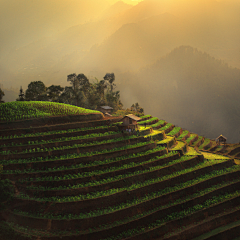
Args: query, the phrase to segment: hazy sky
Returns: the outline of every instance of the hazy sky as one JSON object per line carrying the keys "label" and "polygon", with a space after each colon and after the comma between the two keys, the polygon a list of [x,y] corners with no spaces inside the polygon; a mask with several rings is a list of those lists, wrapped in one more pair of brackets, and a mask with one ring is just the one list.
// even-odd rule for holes
{"label": "hazy sky", "polygon": [[[144,0],[121,0],[124,2],[128,4],[135,5]],[[112,4],[119,1],[120,0],[108,0],[109,3]]]}

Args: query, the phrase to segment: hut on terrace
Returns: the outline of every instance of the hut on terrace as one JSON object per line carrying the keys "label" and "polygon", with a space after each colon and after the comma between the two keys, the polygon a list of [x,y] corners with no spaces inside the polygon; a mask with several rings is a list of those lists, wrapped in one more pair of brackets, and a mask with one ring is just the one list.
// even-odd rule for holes
{"label": "hut on terrace", "polygon": [[227,138],[222,135],[220,135],[217,139],[216,137],[216,141],[218,144],[223,143],[224,143],[225,146]]}
{"label": "hut on terrace", "polygon": [[103,113],[108,116],[111,116],[111,111],[114,109],[112,107],[108,106],[100,106],[97,110]]}
{"label": "hut on terrace", "polygon": [[135,129],[138,129],[138,125],[137,121],[141,120],[142,119],[132,114],[131,114],[124,116],[120,121],[124,122],[120,125],[118,126],[122,129],[120,130],[133,129],[131,130]]}

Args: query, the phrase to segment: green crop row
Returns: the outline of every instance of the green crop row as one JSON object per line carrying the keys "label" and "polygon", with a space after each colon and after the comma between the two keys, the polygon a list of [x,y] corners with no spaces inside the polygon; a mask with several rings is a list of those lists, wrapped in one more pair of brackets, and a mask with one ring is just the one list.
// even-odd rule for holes
{"label": "green crop row", "polygon": [[159,120],[158,119],[157,117],[152,117],[154,118],[151,118],[147,120],[138,122],[138,124],[142,124],[151,122],[155,120]]}
{"label": "green crop row", "polygon": [[[178,159],[171,162],[169,162],[165,164],[152,167],[149,168],[144,170],[137,170],[137,171],[124,174],[114,175],[116,176],[107,178],[97,181],[86,182],[81,184],[65,186],[55,187],[32,186],[28,187],[30,189],[34,189],[39,190],[37,189],[46,190],[55,190],[70,189],[74,189],[98,185],[111,182],[125,178],[141,174],[160,169],[173,164],[184,161],[185,160],[183,159]],[[89,172],[74,174],[70,174],[64,175],[60,177],[57,176],[53,177],[52,176],[48,177],[30,178],[30,181],[50,181],[69,180],[86,177],[103,174],[106,173],[114,172],[119,170],[126,169],[138,166],[162,159],[168,157],[175,155],[173,153],[169,153],[159,157],[159,156],[154,157],[146,161],[139,163],[137,163],[133,162],[129,164],[125,164],[121,166],[108,168],[109,169],[100,170]],[[186,161],[188,158],[185,159]]]}
{"label": "green crop row", "polygon": [[194,146],[201,141],[203,137],[202,136],[198,136],[198,139],[194,142],[193,142],[192,146]]}
{"label": "green crop row", "polygon": [[[217,196],[215,196],[201,204],[197,204],[194,206],[187,209],[185,209],[179,212],[174,212],[172,213],[160,220],[156,220],[156,221],[146,226],[142,226],[132,229],[127,230],[116,236],[109,237],[101,240],[113,240],[124,239],[150,230],[160,226],[169,221],[172,221],[176,219],[180,219],[185,217],[196,212],[220,203],[228,200],[234,197],[236,197],[240,195],[240,191],[236,191],[233,193],[228,193]],[[153,210],[150,211],[146,214],[150,214],[163,208],[162,206],[158,207]],[[138,216],[135,216],[135,218],[139,218],[143,216],[143,214],[139,214]],[[119,224],[120,220],[118,223]]]}
{"label": "green crop row", "polygon": [[157,129],[160,130],[165,130],[172,126],[172,124],[171,123],[167,123],[164,127]]}
{"label": "green crop row", "polygon": [[191,137],[187,138],[186,142],[189,144],[191,140],[195,138],[196,136],[196,134],[190,134],[190,136]]}
{"label": "green crop row", "polygon": [[199,149],[203,149],[204,147],[210,143],[210,139],[206,138],[205,138],[203,143],[199,146]]}
{"label": "green crop row", "polygon": [[[129,200],[120,204],[106,208],[98,209],[85,213],[81,213],[77,215],[75,214],[67,214],[69,215],[59,214],[45,213],[37,212],[31,213],[33,212],[25,212],[15,209],[14,212],[20,214],[27,216],[37,217],[45,219],[85,219],[99,216],[122,210],[126,208],[129,208],[153,199],[168,193],[180,190],[198,183],[211,178],[211,177],[219,175],[217,174],[208,174],[204,175],[204,179],[201,177],[195,180],[186,182],[175,186],[170,188],[166,188],[160,191],[149,194],[141,198],[134,198],[133,200]],[[174,200],[175,204],[183,201],[183,200],[187,201],[187,200],[201,196],[220,188],[234,183],[239,182],[239,179],[234,179],[236,180],[225,182],[225,181],[219,184],[209,186],[207,188],[197,192],[190,196],[185,197],[177,200]]]}
{"label": "green crop row", "polygon": [[17,198],[29,200],[46,201],[43,199],[49,199],[50,201],[59,202],[66,202],[79,201],[87,199],[91,199],[103,197],[111,195],[116,193],[124,191],[121,189],[123,188],[114,188],[104,191],[100,191],[92,193],[87,193],[86,195],[72,196],[61,198],[57,196],[49,198],[33,198],[24,193],[20,193],[17,197]]}
{"label": "green crop row", "polygon": [[[165,217],[164,219],[155,221],[154,226],[157,222],[157,226],[161,226],[162,223],[186,216],[186,213],[190,214],[200,210],[204,208],[213,206],[214,205],[238,196],[239,196],[239,192],[235,192],[233,193],[227,193],[223,195],[216,196],[210,199],[210,201],[206,201],[202,204],[198,204],[193,207],[191,213],[189,210],[171,214]],[[120,221],[116,221],[110,224],[104,224],[97,227],[98,230],[108,229],[115,226],[134,220],[143,216],[150,213],[179,204],[180,204],[197,197],[203,195],[216,189],[218,186],[217,184],[214,189],[212,185],[212,187],[199,192],[187,197],[183,200],[182,199],[178,199],[167,204],[168,205],[161,206],[152,210],[147,213],[141,214],[136,215],[132,217],[128,217]],[[27,227],[20,226],[9,222],[7,223],[10,227],[25,233],[40,236],[46,237],[55,236],[75,236],[82,233],[90,233],[94,230],[89,228],[85,231],[74,230],[68,231],[67,230],[63,231],[52,231],[50,232],[46,230],[42,229],[30,229]],[[125,238],[126,234],[128,235],[131,231],[138,234],[145,230],[144,227],[139,227],[134,230],[127,231],[122,233],[124,235],[112,236],[105,239],[100,240],[110,240],[121,239]],[[22,213],[22,214],[27,216],[31,216],[31,214],[14,210],[14,212],[18,213]],[[149,224],[146,229],[150,229],[152,228],[152,224]],[[55,214],[52,219],[59,219]],[[85,218],[80,215],[79,217],[80,219]],[[240,207],[236,207],[235,210],[240,209]],[[42,215],[40,212],[39,216],[41,219]],[[53,215],[49,214],[48,216],[50,217]],[[164,237],[167,237],[167,233]],[[94,215],[89,217],[96,216]],[[225,212],[225,210],[222,211]]]}
{"label": "green crop row", "polygon": [[[101,129],[107,129],[111,126],[102,125],[104,126],[93,127],[83,128],[72,129],[64,130],[58,130],[45,132],[41,132],[25,134],[9,136],[0,136],[0,139],[12,139],[16,138],[31,137],[45,136],[46,135],[59,134],[75,132],[80,131],[94,130]],[[31,130],[31,127],[30,128]]]}
{"label": "green crop row", "polygon": [[189,150],[184,154],[189,155],[202,155],[202,154],[196,151],[193,147],[189,147]]}
{"label": "green crop row", "polygon": [[1,145],[0,147],[4,147],[19,146],[25,146],[38,144],[42,144],[58,142],[65,141],[73,140],[77,140],[91,138],[100,137],[105,136],[114,135],[121,132],[110,131],[109,132],[101,133],[95,133],[86,135],[82,135],[74,137],[65,137],[54,139],[45,140],[35,141],[28,141],[28,144],[14,143],[13,141],[11,144],[7,145]]}
{"label": "green crop row", "polygon": [[148,126],[153,128],[157,127],[161,125],[165,122],[164,120],[160,120],[156,123],[151,125],[148,125]]}
{"label": "green crop row", "polygon": [[151,115],[143,115],[145,116],[141,116],[139,117],[143,119],[146,118],[151,117]]}
{"label": "green crop row", "polygon": [[[6,222],[6,226],[7,224],[10,228],[20,232],[26,234],[27,237],[31,238],[32,236],[37,237],[61,237],[70,236],[81,238],[81,235],[79,234],[90,233],[94,231],[95,230],[90,228],[85,231],[73,230],[61,230],[63,231],[57,230],[52,230],[50,233],[49,230],[41,229],[33,229],[26,226],[26,227],[21,226],[12,222]],[[166,237],[170,236],[172,232],[169,233],[164,235],[164,237]],[[115,237],[109,237],[108,240],[113,240],[111,239],[115,240]],[[169,207],[173,205],[172,203],[164,206],[167,206],[165,207],[169,206]],[[240,209],[240,207],[236,207],[233,209],[237,210]],[[103,225],[103,227],[108,228],[108,225]],[[183,229],[186,227],[181,227],[183,228],[179,228],[179,229]],[[106,240],[108,239],[99,239],[102,240]],[[217,214],[216,216],[219,215],[221,214]],[[234,240],[238,240],[240,239],[236,239]],[[225,210],[222,211],[225,212]],[[121,224],[120,221],[119,224]],[[100,230],[99,227],[98,230]]]}
{"label": "green crop row", "polygon": [[[110,224],[105,224],[97,227],[98,230],[105,229],[116,226],[120,224],[123,224],[133,220],[147,215],[159,210],[173,206],[177,204],[185,203],[187,201],[195,198],[210,192],[220,187],[225,186],[235,181],[224,184],[219,184],[203,190],[192,195],[186,197],[182,199],[178,199],[167,204],[168,205],[161,206],[147,212],[133,216],[134,217],[128,217],[120,221],[116,221]],[[49,214],[37,213],[25,212],[14,210],[15,213],[20,214],[27,216],[37,217],[45,219],[45,218],[52,219],[81,219],[98,216],[109,213],[105,211],[100,212],[97,210],[93,212],[77,215],[70,214],[68,215],[54,215],[50,213]],[[215,196],[208,200],[203,203],[205,204],[198,204],[191,208],[196,211],[183,211],[185,212],[184,216],[186,216],[186,213],[192,213],[199,210],[206,208],[219,203],[220,202],[225,201],[233,197],[239,196],[240,191],[237,191],[233,193],[227,193],[217,196]],[[148,226],[147,229],[150,229],[160,225],[165,222],[170,221],[183,216],[179,213],[173,213],[169,215],[161,220],[158,220]],[[115,209],[115,205],[114,207],[109,208],[111,212],[116,211],[122,209],[122,208]],[[123,236],[119,237],[114,236],[114,237],[107,238],[108,240],[113,239],[122,239]],[[71,235],[69,231],[61,231],[61,235],[68,234],[66,235]],[[78,230],[70,232],[73,234],[81,234]],[[51,231],[52,236],[57,234]],[[91,232],[90,228],[86,231]],[[140,233],[139,230],[135,232]],[[42,234],[45,232],[43,229]],[[129,205],[125,206],[129,208]],[[145,231],[144,227],[142,230]],[[138,201],[135,203],[138,204]],[[127,236],[125,235],[124,239]],[[118,206],[121,207],[121,205]]]}
{"label": "green crop row", "polygon": [[181,127],[174,127],[173,130],[172,130],[167,134],[171,136],[172,136],[179,132],[181,129]]}
{"label": "green crop row", "polygon": [[59,116],[72,115],[94,113],[101,113],[98,111],[92,110],[79,107],[67,104],[53,102],[35,101],[26,101],[22,102],[20,101],[16,101],[14,102],[10,102],[4,103],[0,105],[0,120],[3,121],[12,121],[30,118],[36,118],[50,116]]}
{"label": "green crop row", "polygon": [[[102,165],[120,161],[133,158],[145,156],[149,154],[163,150],[165,147],[158,146],[153,149],[147,151],[141,152],[134,154],[125,155],[123,156],[114,158],[106,159],[102,161],[96,161],[85,163],[76,164],[69,166],[65,166],[50,168],[46,167],[41,169],[33,169],[33,168],[21,170],[5,170],[4,169],[3,174],[19,174],[24,173],[39,172],[37,173],[60,171],[65,170],[82,168],[92,166]],[[26,181],[30,181],[30,178],[25,178]],[[178,153],[173,151],[174,155],[175,154]]]}
{"label": "green crop row", "polygon": [[[200,163],[198,164],[193,167],[184,169],[183,170],[177,171],[169,175],[166,175],[162,177],[152,179],[142,182],[138,182],[132,185],[127,189],[130,190],[131,190],[146,186],[152,184],[169,179],[180,175],[206,167],[210,165],[213,165],[217,163],[212,163],[208,161],[204,161],[206,162]],[[181,160],[182,161],[177,161],[179,162],[184,161],[182,159],[187,160],[193,158],[193,156],[187,156],[183,155],[179,160]],[[224,162],[224,161],[225,160],[221,161]]]}
{"label": "green crop row", "polygon": [[38,162],[54,161],[59,160],[66,160],[72,158],[77,158],[91,156],[99,154],[112,153],[110,152],[125,150],[131,148],[133,148],[142,146],[155,142],[150,140],[151,141],[145,142],[140,142],[132,145],[128,145],[121,147],[117,147],[110,150],[105,149],[101,151],[88,152],[84,153],[78,153],[63,155],[59,156],[55,156],[45,157],[47,158],[40,157],[28,159],[23,159],[5,160],[1,160],[0,163],[4,165],[13,164],[31,163]]}
{"label": "green crop row", "polygon": [[[206,161],[204,162],[196,165],[196,166],[186,169],[181,170],[165,176],[151,179],[147,180],[143,182],[138,182],[133,184],[128,187],[124,188],[111,188],[112,194],[118,192],[126,190],[128,191],[143,187],[152,184],[172,178],[193,171],[212,165],[217,164],[215,161]],[[51,201],[58,202],[75,201],[79,201],[87,199],[91,199],[96,198],[101,196],[105,196],[109,195],[109,190],[107,191],[102,191],[90,193],[85,194],[87,195],[83,195],[64,197],[60,198],[60,197],[40,198],[34,198],[34,199],[23,193],[22,193],[17,197],[24,199],[31,199],[41,201]],[[224,162],[224,160],[219,160],[218,163],[220,162]],[[189,159],[193,157],[191,156],[187,156]]]}
{"label": "green crop row", "polygon": [[[44,152],[58,150],[73,149],[71,148],[85,147],[97,145],[104,144],[108,143],[117,142],[130,139],[137,138],[135,135],[130,135],[122,137],[113,139],[112,139],[100,141],[96,141],[89,143],[76,144],[68,146],[62,146],[50,148],[40,148],[26,149],[25,151],[19,152],[21,153],[25,153],[40,152]],[[13,151],[7,150],[9,151],[4,151],[0,152],[0,154],[5,155],[19,153],[17,150]]]}
{"label": "green crop row", "polygon": [[190,131],[184,130],[182,133],[177,139],[180,140],[186,136],[189,132]]}
{"label": "green crop row", "polygon": [[230,159],[229,157],[221,155],[210,153],[206,152],[202,152],[202,156],[203,155],[205,159],[212,160],[225,159],[227,159],[225,160]]}

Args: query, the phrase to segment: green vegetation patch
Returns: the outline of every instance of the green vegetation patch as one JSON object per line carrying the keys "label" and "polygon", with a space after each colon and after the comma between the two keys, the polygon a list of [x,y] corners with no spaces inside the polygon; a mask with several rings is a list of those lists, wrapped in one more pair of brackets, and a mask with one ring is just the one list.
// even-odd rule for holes
{"label": "green vegetation patch", "polygon": [[162,144],[167,143],[173,140],[174,138],[175,137],[166,136],[166,138],[162,140],[157,142],[157,144]]}
{"label": "green vegetation patch", "polygon": [[138,122],[138,124],[142,124],[151,122],[155,120],[159,120],[158,119],[157,117],[152,117],[154,118],[150,118],[150,119]]}
{"label": "green vegetation patch", "polygon": [[179,132],[181,129],[181,127],[174,127],[174,128],[170,133],[169,131],[168,135],[172,136]]}
{"label": "green vegetation patch", "polygon": [[165,130],[172,126],[172,124],[171,123],[167,123],[164,127],[158,129],[161,130]]}
{"label": "green vegetation patch", "polygon": [[[142,170],[137,170],[134,172],[130,172],[123,174],[122,173],[117,175],[117,174],[113,177],[104,178],[104,179],[97,181],[86,182],[84,183],[71,186],[72,185],[66,186],[54,187],[32,186],[26,187],[29,189],[34,189],[39,190],[37,189],[46,190],[55,190],[70,189],[74,189],[92,186],[100,185],[106,183],[108,183],[122,179],[138,175],[152,171],[158,170],[171,165],[172,164],[179,162],[179,160],[174,160],[176,161],[169,162],[162,165],[153,166],[148,169]],[[125,164],[121,166],[108,168],[108,169],[82,173],[72,175],[70,174],[64,175],[60,177],[41,177],[34,179],[31,178],[31,181],[50,181],[69,180],[77,178],[92,176],[100,175],[106,173],[113,172],[124,169],[128,170],[128,169],[132,168],[149,163],[157,161],[161,159],[175,155],[177,153],[173,152],[175,153],[170,153],[163,155],[159,157],[159,156],[154,157],[146,161],[139,163],[135,163]]]}
{"label": "green vegetation patch", "polygon": [[185,145],[185,143],[180,141],[178,141],[176,146],[170,150],[178,150],[182,149]]}
{"label": "green vegetation patch", "polygon": [[[95,191],[97,192],[88,193],[84,195],[73,196],[63,197],[55,196],[57,197],[41,198],[33,198],[24,193],[20,193],[17,197],[23,199],[42,201],[66,202],[77,201],[81,201],[81,200],[97,198],[104,196],[109,196],[109,195],[124,191],[125,190],[129,191],[143,187],[152,184],[162,181],[188,173],[208,166],[217,164],[216,162],[210,161],[205,161],[202,163],[197,164],[193,167],[188,168],[175,172],[171,174],[160,177],[149,179],[145,181],[135,183],[125,188],[114,188],[104,191]],[[182,156],[182,157],[176,160],[174,160],[174,164],[178,162],[186,161],[191,159],[194,157],[192,156]],[[233,167],[238,168],[238,164]],[[152,171],[152,167],[150,169],[146,171]],[[219,160],[223,162],[226,160]]]}
{"label": "green vegetation patch", "polygon": [[209,144],[211,140],[207,138],[205,138],[203,143],[199,146],[199,149],[203,149],[205,146]]}
{"label": "green vegetation patch", "polygon": [[193,147],[189,147],[189,149],[186,153],[186,155],[202,155],[202,154],[197,152]]}
{"label": "green vegetation patch", "polygon": [[204,152],[201,152],[203,155],[205,159],[212,160],[220,160],[218,159],[222,160],[226,159],[225,160],[231,159],[231,158],[224,156],[216,154]]}
{"label": "green vegetation patch", "polygon": [[44,144],[58,142],[68,141],[77,140],[92,138],[96,138],[100,137],[109,136],[113,135],[113,136],[121,132],[110,131],[109,132],[101,133],[94,133],[85,135],[81,135],[73,137],[64,137],[53,139],[46,140],[28,141],[28,143],[27,144],[17,143],[12,142],[11,144],[7,145],[1,145],[0,147],[4,147],[21,146],[27,146],[31,145]]}
{"label": "green vegetation patch", "polygon": [[190,137],[185,141],[189,144],[191,140],[195,138],[197,135],[195,134],[190,134]]}
{"label": "green vegetation patch", "polygon": [[[236,171],[236,168],[228,168],[221,171],[216,170],[208,174],[203,175],[195,179],[175,185],[174,187],[169,187],[147,194],[143,197],[139,198],[135,198],[131,200],[127,200],[127,201],[117,205],[106,208],[99,208],[95,210],[85,213],[81,213],[77,215],[72,214],[68,215],[61,214],[43,213],[39,212],[37,213],[25,212],[15,209],[14,208],[14,212],[24,215],[29,216],[39,217],[51,219],[81,219],[94,217],[110,213],[121,210],[125,208],[131,207],[162,196],[177,191],[182,190],[191,186],[197,185],[197,184],[218,176],[222,175],[227,172],[232,171]],[[218,184],[210,186],[196,193],[189,198],[189,196],[184,200],[190,199],[193,197],[197,197],[203,195],[220,188],[239,182],[239,178],[228,182],[224,181]],[[177,200],[182,201],[185,197]]]}
{"label": "green vegetation patch", "polygon": [[[159,146],[149,150],[132,154],[125,155],[118,157],[107,159],[105,159],[101,161],[94,161],[86,163],[75,164],[70,166],[64,166],[51,168],[47,167],[41,169],[37,169],[31,168],[22,170],[16,169],[18,170],[5,170],[4,169],[3,174],[17,174],[35,172],[43,173],[50,172],[54,172],[72,169],[76,169],[88,167],[93,166],[104,165],[106,164],[119,162],[124,160],[138,157],[147,156],[147,155],[156,152],[161,151],[166,148],[164,147],[159,147]],[[30,178],[24,178],[23,182],[26,181],[30,180]]]}
{"label": "green vegetation patch", "polygon": [[32,133],[17,135],[4,136],[0,136],[0,139],[11,139],[18,138],[33,137],[49,135],[56,134],[62,134],[66,133],[77,132],[79,131],[79,135],[81,135],[81,131],[95,130],[102,129],[108,129],[109,127],[110,126],[102,125],[104,126],[93,127],[83,128],[71,129],[63,130],[59,130],[44,132],[40,132]]}
{"label": "green vegetation patch", "polygon": [[189,132],[190,131],[184,130],[182,133],[177,139],[180,140],[186,136]]}
{"label": "green vegetation patch", "polygon": [[21,152],[17,152],[17,150],[13,151],[1,151],[0,153],[1,155],[5,155],[19,153],[24,153],[41,152],[45,152],[59,150],[70,149],[75,148],[92,146],[104,144],[111,143],[115,143],[120,142],[125,140],[137,138],[135,135],[131,135],[133,136],[128,136],[117,138],[107,140],[99,141],[95,141],[88,143],[76,144],[72,145],[64,146],[49,148],[40,148],[26,149]]}
{"label": "green vegetation patch", "polygon": [[60,160],[64,160],[74,158],[87,157],[99,154],[112,153],[110,152],[120,151],[132,148],[134,148],[150,144],[150,143],[154,143],[154,141],[149,141],[147,142],[140,142],[136,144],[130,145],[126,145],[122,147],[117,147],[110,150],[105,149],[101,151],[88,152],[84,153],[80,153],[70,154],[58,156],[52,156],[44,158],[42,157],[23,159],[5,160],[0,161],[0,164],[6,165],[11,164],[27,163],[42,162],[53,161]]}
{"label": "green vegetation patch", "polygon": [[143,118],[153,117],[150,115],[143,115],[145,116],[140,116],[140,118],[145,119]]}
{"label": "green vegetation patch", "polygon": [[0,105],[0,120],[3,121],[12,121],[31,118],[36,118],[54,116],[78,115],[81,114],[100,113],[99,111],[87,109],[67,104],[53,102],[37,101],[18,101],[14,102],[9,102],[1,104]]}
{"label": "green vegetation patch", "polygon": [[[165,218],[157,220],[154,222],[143,227],[141,226],[134,229],[130,229],[121,233],[119,235],[106,238],[100,240],[118,240],[133,236],[150,230],[161,226],[165,223],[169,221],[171,221],[175,219],[180,219],[190,215],[200,210],[202,210],[218,204],[240,195],[240,191],[235,191],[237,192],[222,194],[224,195],[215,196],[201,204],[198,204],[194,206],[179,212],[174,212],[165,217]],[[155,209],[150,211],[148,212],[150,213],[159,210],[163,207],[159,207]],[[143,216],[143,214],[139,214],[138,217],[139,218]]]}
{"label": "green vegetation patch", "polygon": [[[43,218],[45,217],[55,219],[81,219],[86,218],[93,217],[105,214],[138,204],[149,200],[167,193],[175,191],[203,181],[215,176],[234,171],[239,170],[239,167],[235,166],[227,169],[215,170],[208,174],[189,181],[175,186],[170,188],[166,188],[156,192],[146,195],[142,199],[137,198],[130,201],[113,206],[103,209],[97,209],[88,213],[84,213],[79,215],[51,215],[51,213],[46,215],[41,213],[34,213],[35,216],[38,215],[38,217]],[[190,196],[185,197],[174,201],[166,205],[157,207],[157,208],[132,217],[130,218],[128,217],[120,221],[117,221],[113,223],[100,226],[98,226],[98,230],[116,226],[120,224],[125,223],[143,216],[158,210],[172,206],[180,203],[180,204],[199,196],[201,196],[215,190],[216,189],[238,181],[236,178],[235,180],[228,182],[223,182],[219,184],[209,187],[198,192]],[[8,225],[13,227],[24,232],[29,233],[29,230],[33,235],[46,236],[59,236],[80,234],[80,231],[68,231],[48,232],[44,230],[40,231],[35,229],[29,229],[15,225],[9,222]],[[214,196],[210,201],[208,200],[203,204],[194,206],[193,208],[196,211],[215,204],[219,201],[223,201],[232,197],[239,195],[238,191],[234,193],[226,193],[226,195]],[[162,221],[169,221],[182,216],[179,216],[179,213],[174,213],[167,216],[159,222],[160,219],[156,222],[161,225]],[[13,212],[24,215],[31,216],[33,213],[21,212],[16,210]],[[184,215],[193,213],[195,211],[186,211]],[[117,238],[115,236],[107,239],[122,239],[121,237]],[[139,228],[137,228],[133,233],[140,233]],[[151,223],[147,229],[151,229],[153,227]],[[144,227],[142,230],[145,231]]]}

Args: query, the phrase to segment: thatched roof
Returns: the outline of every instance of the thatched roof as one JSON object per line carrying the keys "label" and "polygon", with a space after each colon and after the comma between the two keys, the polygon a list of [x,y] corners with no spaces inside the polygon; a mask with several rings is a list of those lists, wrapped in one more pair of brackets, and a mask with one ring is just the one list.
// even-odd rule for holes
{"label": "thatched roof", "polygon": [[222,135],[221,135],[215,139],[223,138],[227,140],[227,138]]}
{"label": "thatched roof", "polygon": [[102,108],[106,110],[112,110],[113,108],[109,106],[100,106],[100,108]]}
{"label": "thatched roof", "polygon": [[129,115],[124,116],[122,120],[121,121],[125,118],[127,117],[132,119],[136,121],[138,121],[142,119],[138,117],[133,114],[129,114]]}

